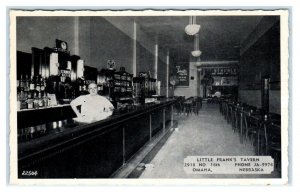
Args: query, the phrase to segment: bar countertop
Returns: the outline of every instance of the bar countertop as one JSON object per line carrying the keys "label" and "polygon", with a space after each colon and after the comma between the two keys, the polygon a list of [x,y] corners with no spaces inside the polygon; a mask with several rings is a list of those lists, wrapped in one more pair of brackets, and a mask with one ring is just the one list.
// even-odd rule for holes
{"label": "bar countertop", "polygon": [[114,114],[108,118],[103,120],[90,123],[78,123],[72,119],[68,119],[51,122],[31,127],[23,128],[18,130],[18,154],[19,160],[25,159],[33,154],[36,154],[40,152],[45,152],[54,148],[62,147],[68,144],[71,144],[75,142],[79,142],[87,137],[91,137],[96,134],[103,133],[107,132],[113,127],[127,121],[148,113],[156,109],[162,108],[169,105],[174,103],[174,99],[165,99],[167,100],[162,100],[155,103],[147,104],[139,106],[134,106],[134,108],[126,113],[120,114]]}

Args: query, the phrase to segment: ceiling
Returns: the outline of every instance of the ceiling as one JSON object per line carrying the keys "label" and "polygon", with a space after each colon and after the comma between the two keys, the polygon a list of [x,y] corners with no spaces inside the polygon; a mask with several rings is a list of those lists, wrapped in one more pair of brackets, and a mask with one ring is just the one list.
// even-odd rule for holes
{"label": "ceiling", "polygon": [[[217,60],[235,60],[239,58],[239,50],[240,46],[261,20],[262,16],[197,16],[196,23],[201,25],[201,28],[199,32],[199,47],[202,52],[201,59],[202,61]],[[194,47],[194,37],[186,34],[184,30],[189,21],[189,16],[142,16],[134,18],[136,21],[147,34],[151,36],[156,40],[164,47],[170,48],[171,53],[174,55],[181,56],[189,60],[190,54]]]}

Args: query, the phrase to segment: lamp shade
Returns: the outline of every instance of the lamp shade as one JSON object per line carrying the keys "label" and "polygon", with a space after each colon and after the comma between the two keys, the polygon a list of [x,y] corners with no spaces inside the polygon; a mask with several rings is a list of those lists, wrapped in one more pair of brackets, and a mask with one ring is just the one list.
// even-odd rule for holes
{"label": "lamp shade", "polygon": [[199,50],[195,50],[191,52],[192,56],[197,57],[198,57],[203,53]]}
{"label": "lamp shade", "polygon": [[185,32],[189,35],[194,35],[198,33],[200,29],[200,25],[194,24],[190,24],[185,27]]}

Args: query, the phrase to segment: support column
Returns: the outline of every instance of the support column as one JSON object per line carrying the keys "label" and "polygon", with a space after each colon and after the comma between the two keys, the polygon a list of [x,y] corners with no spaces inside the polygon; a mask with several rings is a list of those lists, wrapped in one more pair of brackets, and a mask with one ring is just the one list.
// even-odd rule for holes
{"label": "support column", "polygon": [[173,105],[171,105],[171,128],[174,128],[174,120],[173,109]]}
{"label": "support column", "polygon": [[149,132],[150,136],[149,141],[151,141],[152,137],[152,113],[148,114],[150,115],[149,118],[149,122],[150,120],[149,125],[150,125],[149,128],[150,129]]}
{"label": "support column", "polygon": [[166,123],[165,110],[165,108],[163,108],[163,133],[165,133]]}
{"label": "support column", "polygon": [[132,71],[134,72],[132,72],[134,77],[138,76],[137,75],[136,57],[137,53],[136,54],[137,45],[136,41],[137,37],[137,28],[136,24],[137,25],[135,21],[134,20],[133,27],[133,60],[132,62],[133,66]]}
{"label": "support column", "polygon": [[122,141],[123,147],[123,151],[122,149],[123,153],[123,164],[124,166],[126,162],[125,155],[125,127],[123,127],[122,131],[123,135],[122,133],[123,139],[123,143]]}
{"label": "support column", "polygon": [[261,101],[262,109],[263,109],[265,113],[269,112],[269,87],[270,89],[269,84],[269,82],[270,78],[268,77],[263,77],[262,80],[262,92],[261,90],[262,96],[260,97],[262,97]]}
{"label": "support column", "polygon": [[169,50],[167,51],[166,62],[166,96],[168,99],[169,95]]}
{"label": "support column", "polygon": [[79,17],[74,17],[74,53],[75,55],[79,55]]}
{"label": "support column", "polygon": [[154,69],[154,78],[157,79],[157,75],[158,71],[157,73],[158,69],[158,44],[155,44],[155,62],[154,66],[155,64]]}

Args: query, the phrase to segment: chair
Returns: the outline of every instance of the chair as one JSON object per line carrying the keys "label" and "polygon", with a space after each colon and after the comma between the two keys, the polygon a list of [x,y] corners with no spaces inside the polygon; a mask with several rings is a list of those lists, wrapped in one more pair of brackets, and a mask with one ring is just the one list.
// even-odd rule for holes
{"label": "chair", "polygon": [[227,104],[227,122],[232,124],[233,114],[233,110],[234,106],[232,102],[231,102]]}
{"label": "chair", "polygon": [[199,109],[200,111],[202,101],[198,98],[200,97],[195,97],[192,102],[191,107],[191,112],[192,112],[196,115],[200,114],[199,113]]}
{"label": "chair", "polygon": [[239,103],[235,103],[232,105],[231,116],[231,122],[233,131],[236,132],[237,129],[238,131],[238,115]]}
{"label": "chair", "polygon": [[239,132],[240,142],[241,143],[243,143],[244,137],[244,133],[243,118],[243,112],[244,108],[243,105],[239,105],[236,107],[236,111],[235,115],[236,114],[235,118],[236,120],[235,125],[236,123],[235,129]]}
{"label": "chair", "polygon": [[185,97],[181,96],[175,98],[178,100],[176,100],[175,109],[176,107],[177,114],[180,114],[184,112],[184,105],[183,104]]}
{"label": "chair", "polygon": [[253,145],[255,146],[256,154],[259,155],[260,153],[259,131],[261,127],[262,123],[262,114],[260,110],[255,108],[256,107],[248,107],[246,112],[244,109],[244,114],[245,132],[245,139],[246,143],[248,140],[249,139],[252,144]]}
{"label": "chair", "polygon": [[213,103],[213,98],[209,96],[207,98],[207,103],[209,104]]}
{"label": "chair", "polygon": [[219,109],[222,115],[224,115],[225,107],[225,102],[224,98],[220,98],[219,103]]}
{"label": "chair", "polygon": [[238,126],[240,137],[240,142],[243,143],[246,138],[246,115],[249,114],[250,109],[249,108],[250,106],[248,104],[244,103],[242,103],[238,109]]}
{"label": "chair", "polygon": [[224,100],[222,104],[222,107],[223,115],[226,121],[228,121],[229,109],[229,101],[228,100]]}
{"label": "chair", "polygon": [[281,162],[281,121],[273,121],[269,123],[266,129],[267,129],[267,146],[266,144],[267,150],[267,155],[271,155],[274,159],[275,167],[280,170],[281,170],[280,166]]}
{"label": "chair", "polygon": [[273,113],[269,113],[264,115],[264,122],[262,127],[263,131],[261,131],[261,142],[260,146],[261,146],[260,150],[262,150],[262,154],[267,155],[269,154],[269,149],[271,145],[272,149],[272,150],[276,150],[279,151],[281,146],[280,147],[281,133],[280,127],[281,125],[281,116],[278,114]]}
{"label": "chair", "polygon": [[198,107],[199,111],[202,107],[202,97],[197,97],[197,101],[199,106]]}

